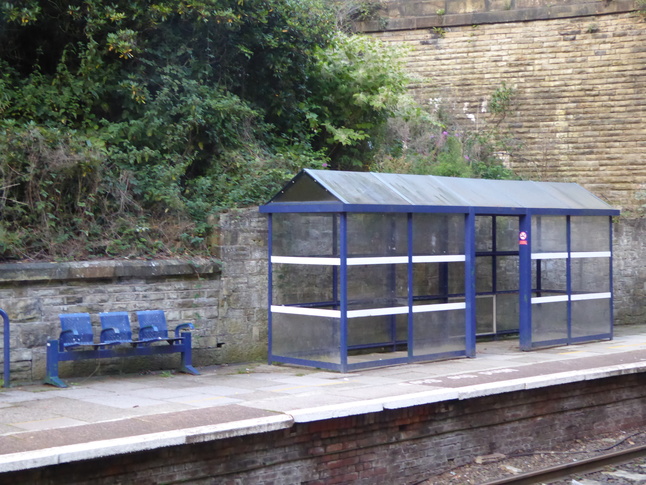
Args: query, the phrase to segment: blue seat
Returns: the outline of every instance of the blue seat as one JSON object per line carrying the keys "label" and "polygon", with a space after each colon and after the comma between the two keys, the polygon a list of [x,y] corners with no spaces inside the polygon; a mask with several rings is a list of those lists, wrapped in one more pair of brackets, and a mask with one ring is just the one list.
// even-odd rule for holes
{"label": "blue seat", "polygon": [[89,313],[73,313],[71,314],[60,314],[59,317],[61,325],[60,343],[63,348],[71,348],[83,345],[94,345],[93,332]]}
{"label": "blue seat", "polygon": [[102,329],[100,339],[100,343],[107,344],[132,343],[132,334],[128,312],[106,312],[104,313],[99,313]]}
{"label": "blue seat", "polygon": [[[133,340],[128,312],[107,312],[99,314],[101,324],[100,343],[94,343],[91,320],[89,313],[63,314],[59,315],[62,330],[59,339],[48,339],[47,344],[47,370],[46,383],[63,388],[68,385],[59,378],[59,362],[90,359],[127,357],[177,353],[181,353],[180,371],[196,375],[200,373],[192,366],[192,336],[188,331],[180,336],[181,330],[195,328],[189,323],[184,323],[175,327],[175,337],[169,337],[164,311],[158,310],[150,311],[138,312],[138,319],[140,323],[140,340]],[[169,345],[149,345],[153,342],[166,340]],[[70,350],[82,346],[92,346],[91,350],[86,348]],[[124,347],[114,344],[131,344]]]}
{"label": "blue seat", "polygon": [[183,323],[176,326],[174,332],[174,338],[168,336],[168,327],[164,310],[150,310],[148,311],[140,311],[136,312],[137,317],[139,324],[139,341],[148,342],[159,340],[166,340],[170,342],[181,338],[180,333],[183,330],[194,329],[193,323]]}

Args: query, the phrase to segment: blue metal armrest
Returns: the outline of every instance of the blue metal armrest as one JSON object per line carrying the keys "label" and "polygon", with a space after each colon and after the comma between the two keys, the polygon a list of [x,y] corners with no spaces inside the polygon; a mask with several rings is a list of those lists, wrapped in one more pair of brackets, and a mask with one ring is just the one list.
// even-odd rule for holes
{"label": "blue metal armrest", "polygon": [[123,342],[123,340],[119,338],[120,330],[114,327],[109,327],[101,330],[100,337],[101,343],[108,344],[114,344]]}
{"label": "blue metal armrest", "polygon": [[195,328],[193,324],[191,323],[184,323],[176,326],[174,333],[176,338],[180,338],[180,332],[185,329],[194,330]]}
{"label": "blue metal armrest", "polygon": [[68,329],[61,331],[59,339],[61,348],[64,349],[81,345],[80,341],[80,336],[79,332],[75,329]]}
{"label": "blue metal armrest", "polygon": [[[154,340],[161,340],[161,337],[158,335],[160,330],[157,326],[150,324],[152,325],[146,325],[139,328],[139,341]],[[148,332],[152,333],[152,337],[147,336]]]}

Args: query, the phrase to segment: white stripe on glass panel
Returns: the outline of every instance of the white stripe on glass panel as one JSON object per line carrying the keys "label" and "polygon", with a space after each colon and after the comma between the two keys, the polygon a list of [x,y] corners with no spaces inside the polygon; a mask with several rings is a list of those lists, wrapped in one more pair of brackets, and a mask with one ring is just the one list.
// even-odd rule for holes
{"label": "white stripe on glass panel", "polygon": [[404,264],[408,262],[408,256],[398,256],[396,257],[373,257],[351,258],[347,258],[347,265],[364,265],[387,264]]}
{"label": "white stripe on glass panel", "polygon": [[554,296],[538,297],[534,297],[531,299],[531,303],[534,304],[546,303],[559,302],[568,301],[568,295],[558,295]]}
{"label": "white stripe on glass panel", "polygon": [[604,258],[611,257],[611,252],[609,251],[602,251],[598,252],[572,252],[571,254],[571,258]]}
{"label": "white stripe on glass panel", "polygon": [[532,260],[545,259],[564,259],[568,257],[568,253],[566,252],[550,252],[548,253],[532,253],[531,258]]}
{"label": "white stripe on glass panel", "polygon": [[272,305],[270,310],[274,313],[279,313],[300,315],[311,316],[316,316],[332,318],[340,318],[341,314],[340,310],[329,310],[312,308],[308,308],[289,306]]}
{"label": "white stripe on glass panel", "polygon": [[347,317],[352,318],[372,316],[382,316],[389,315],[404,314],[408,313],[408,307],[398,307],[378,308],[357,310],[347,311]]}
{"label": "white stripe on glass panel", "polygon": [[466,308],[466,302],[461,302],[459,303],[433,304],[429,305],[419,305],[413,306],[413,313],[419,313],[439,311],[445,311],[462,309]]}
{"label": "white stripe on glass panel", "polygon": [[431,255],[427,256],[412,256],[413,263],[419,263],[452,262],[461,262],[466,260],[465,255]]}
{"label": "white stripe on glass panel", "polygon": [[598,293],[582,294],[572,295],[571,298],[572,301],[588,300],[601,299],[606,299],[611,298],[611,293],[609,292],[606,292],[602,293]]}
{"label": "white stripe on glass panel", "polygon": [[[340,258],[324,257],[305,257],[283,256],[271,256],[271,262],[277,264],[326,265],[339,266],[341,261]],[[398,264],[405,264],[409,261],[407,256],[398,256],[394,257],[382,257],[348,258],[346,263],[350,266],[361,265]],[[461,262],[466,260],[465,255],[430,255],[426,256],[413,256],[413,263],[429,263],[452,262]]]}
{"label": "white stripe on glass panel", "polygon": [[340,258],[314,257],[302,257],[280,256],[271,256],[271,263],[295,264],[312,265],[333,265],[340,266]]}

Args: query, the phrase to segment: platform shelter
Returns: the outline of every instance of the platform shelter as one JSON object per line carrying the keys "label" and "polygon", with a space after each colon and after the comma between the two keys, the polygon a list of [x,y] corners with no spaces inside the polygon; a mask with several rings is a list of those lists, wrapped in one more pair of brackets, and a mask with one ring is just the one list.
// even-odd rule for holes
{"label": "platform shelter", "polygon": [[520,350],[613,338],[612,290],[612,218],[620,212],[577,184],[567,183],[470,179],[419,175],[347,172],[305,169],[259,211],[269,215],[269,362],[289,363],[345,372],[372,367],[475,355],[477,338],[518,335]]}

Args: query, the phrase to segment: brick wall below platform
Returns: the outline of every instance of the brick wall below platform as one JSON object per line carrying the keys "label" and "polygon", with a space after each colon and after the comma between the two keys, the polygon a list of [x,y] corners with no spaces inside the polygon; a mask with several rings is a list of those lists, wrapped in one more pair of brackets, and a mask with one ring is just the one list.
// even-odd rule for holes
{"label": "brick wall below platform", "polygon": [[374,484],[413,484],[453,467],[471,462],[479,455],[549,450],[575,440],[598,436],[604,433],[630,430],[646,425],[646,374],[636,374],[526,391],[514,392],[460,401],[453,401],[295,425],[285,430],[131,454],[0,475],[1,483],[78,484],[97,485],[119,483],[147,484],[162,483],[223,484],[287,484],[328,485],[337,483]]}

